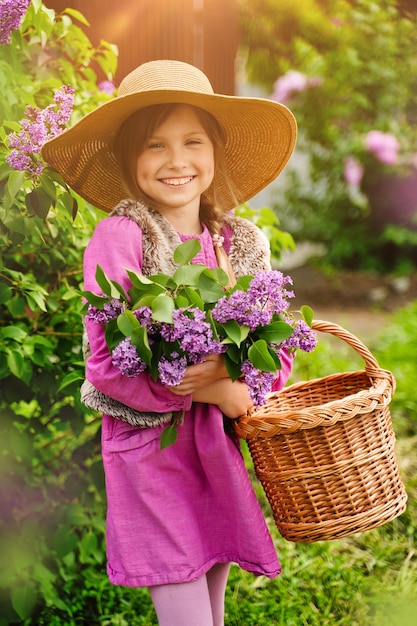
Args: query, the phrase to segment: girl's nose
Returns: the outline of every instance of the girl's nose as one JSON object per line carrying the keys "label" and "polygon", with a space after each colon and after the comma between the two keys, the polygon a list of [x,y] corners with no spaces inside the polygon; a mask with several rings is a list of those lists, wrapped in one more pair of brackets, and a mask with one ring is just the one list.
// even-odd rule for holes
{"label": "girl's nose", "polygon": [[180,147],[174,147],[170,149],[169,156],[169,165],[174,168],[182,168],[187,165],[187,161],[185,152],[184,148]]}

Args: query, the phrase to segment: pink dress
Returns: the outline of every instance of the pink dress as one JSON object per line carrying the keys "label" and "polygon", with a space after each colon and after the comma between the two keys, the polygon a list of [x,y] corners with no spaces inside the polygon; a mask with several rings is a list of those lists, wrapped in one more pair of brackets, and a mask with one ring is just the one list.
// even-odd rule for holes
{"label": "pink dress", "polygon": [[[163,412],[185,408],[185,419],[175,444],[163,450],[159,448],[162,426],[145,429],[129,425],[107,415],[103,415],[102,448],[106,480],[107,504],[106,536],[109,579],[112,583],[131,587],[185,582],[197,579],[217,563],[234,562],[247,571],[272,578],[279,574],[281,569],[268,529],[248,476],[238,443],[224,432],[222,413],[215,405],[192,403],[190,397],[178,397],[144,373],[134,378],[127,378],[112,366],[101,326],[91,321],[87,323],[92,355],[87,361],[86,377],[102,392],[140,411]],[[142,249],[141,232],[136,223],[124,217],[110,217],[99,223],[85,253],[85,289],[99,292],[94,278],[97,263],[103,268],[109,277],[128,287],[125,268],[141,272]],[[213,267],[217,265],[211,238],[207,229],[198,237],[203,247],[195,261]],[[283,355],[283,368],[274,388],[283,387],[291,369],[291,359]]]}

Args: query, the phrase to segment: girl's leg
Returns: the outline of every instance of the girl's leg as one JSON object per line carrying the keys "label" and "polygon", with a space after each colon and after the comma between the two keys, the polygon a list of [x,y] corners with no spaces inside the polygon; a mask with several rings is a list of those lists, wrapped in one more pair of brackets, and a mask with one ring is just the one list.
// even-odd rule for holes
{"label": "girl's leg", "polygon": [[213,626],[224,626],[224,613],[225,611],[224,604],[227,581],[231,565],[230,563],[218,563],[209,570],[206,575],[209,592],[213,618]]}
{"label": "girl's leg", "polygon": [[213,621],[211,600],[206,576],[205,575],[195,581],[185,583],[161,585],[149,587],[149,591],[154,605],[158,620],[159,626],[211,626],[218,623]]}

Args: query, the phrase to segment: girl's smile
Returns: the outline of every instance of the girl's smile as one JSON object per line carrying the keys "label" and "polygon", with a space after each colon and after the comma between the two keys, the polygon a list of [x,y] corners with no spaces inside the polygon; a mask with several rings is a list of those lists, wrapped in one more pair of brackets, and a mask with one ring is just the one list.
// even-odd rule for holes
{"label": "girl's smile", "polygon": [[214,147],[194,108],[187,105],[178,105],[167,119],[161,123],[138,157],[136,170],[138,185],[145,194],[152,199],[158,211],[168,217],[171,212],[187,215],[193,219],[198,219],[200,204],[200,196],[211,184],[214,174]]}

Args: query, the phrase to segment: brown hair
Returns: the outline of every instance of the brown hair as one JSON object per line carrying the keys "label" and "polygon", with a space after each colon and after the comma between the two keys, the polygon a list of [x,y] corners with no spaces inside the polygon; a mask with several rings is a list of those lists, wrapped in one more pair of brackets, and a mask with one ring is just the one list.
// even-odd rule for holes
{"label": "brown hair", "polygon": [[[143,201],[146,205],[152,207],[153,202],[140,188],[137,182],[136,169],[136,161],[138,156],[144,148],[148,139],[152,136],[155,131],[169,116],[178,105],[173,103],[149,106],[131,115],[121,126],[114,139],[114,148],[119,160],[123,181],[132,198]],[[200,108],[194,107],[202,125],[213,145],[214,150],[215,178],[222,181],[229,189],[231,194],[234,195],[231,182],[225,173],[224,162],[224,146],[226,139],[225,134],[219,123],[212,115]],[[200,219],[208,228],[212,235],[220,233],[223,222],[224,212],[216,201],[217,193],[216,185],[214,181],[209,188],[210,194],[202,194],[200,205]],[[212,200],[207,197],[209,195]]]}

